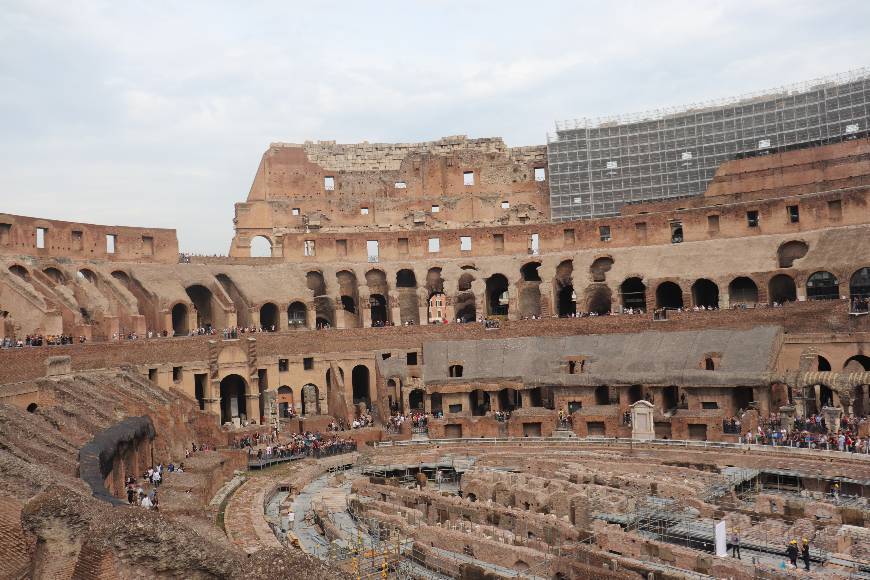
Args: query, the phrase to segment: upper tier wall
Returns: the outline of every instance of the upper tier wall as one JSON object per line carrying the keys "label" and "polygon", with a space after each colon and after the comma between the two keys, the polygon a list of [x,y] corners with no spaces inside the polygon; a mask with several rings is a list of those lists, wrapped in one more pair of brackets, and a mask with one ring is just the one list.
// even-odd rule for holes
{"label": "upper tier wall", "polygon": [[416,227],[435,229],[501,223],[543,222],[549,219],[549,190],[546,178],[546,150],[544,146],[508,148],[500,138],[471,140],[459,135],[432,142],[409,144],[369,144],[339,145],[332,142],[307,143],[303,145],[274,144],[264,153],[246,202],[236,204],[236,235],[231,248],[232,256],[249,256],[250,239],[262,234],[280,247],[280,232],[305,230],[350,231],[361,229],[410,229]]}
{"label": "upper tier wall", "polygon": [[[97,225],[29,217],[0,213],[0,255],[14,256],[21,255],[36,256],[42,258],[64,258],[104,260],[123,262],[178,263],[178,242],[175,229],[171,229]],[[114,251],[110,253],[109,236],[114,236]],[[43,234],[37,233],[42,228]]]}

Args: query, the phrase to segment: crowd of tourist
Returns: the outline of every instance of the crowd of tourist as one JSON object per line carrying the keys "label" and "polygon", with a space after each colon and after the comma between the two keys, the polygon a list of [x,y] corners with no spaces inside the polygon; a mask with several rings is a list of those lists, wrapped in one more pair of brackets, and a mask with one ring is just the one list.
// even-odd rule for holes
{"label": "crowd of tourist", "polygon": [[8,337],[0,341],[0,348],[14,348],[69,345],[78,344],[83,344],[88,340],[83,336],[75,337],[71,335],[26,335],[23,339],[19,339]]}
{"label": "crowd of tourist", "polygon": [[270,443],[260,448],[248,447],[248,461],[257,461],[289,458],[312,457],[318,458],[355,451],[357,447],[356,442],[352,439],[335,436],[325,435],[319,432],[307,432],[300,434],[290,434],[289,440],[278,443]]}
{"label": "crowd of tourist", "polygon": [[424,432],[428,430],[428,423],[430,414],[424,412],[419,410],[414,410],[408,415],[404,415],[398,412],[393,412],[384,427],[385,432],[392,434],[397,434],[401,432],[402,427],[406,422],[410,423],[412,432]]}
{"label": "crowd of tourist", "polygon": [[[858,436],[860,427],[868,421],[867,417],[845,416],[841,419],[839,431],[830,430],[823,416],[819,414],[812,414],[804,418],[795,418],[792,428],[788,429],[783,425],[782,416],[773,412],[768,418],[760,419],[756,432],[748,431],[742,436],[742,442],[764,445],[783,446],[812,449],[831,450],[854,453],[870,453],[870,438]],[[739,420],[737,424],[739,430]]]}
{"label": "crowd of tourist", "polygon": [[129,505],[133,505],[157,511],[159,507],[158,490],[162,483],[165,473],[184,473],[184,464],[182,463],[177,466],[173,463],[169,463],[166,467],[161,463],[157,465],[149,468],[142,476],[142,484],[134,476],[129,476],[125,481],[127,501]]}
{"label": "crowd of tourist", "polygon": [[855,313],[867,313],[870,309],[870,296],[857,296],[852,298],[850,306],[850,312]]}
{"label": "crowd of tourist", "polygon": [[501,422],[506,422],[510,419],[511,413],[510,411],[502,411],[493,411],[493,415],[496,421]]}

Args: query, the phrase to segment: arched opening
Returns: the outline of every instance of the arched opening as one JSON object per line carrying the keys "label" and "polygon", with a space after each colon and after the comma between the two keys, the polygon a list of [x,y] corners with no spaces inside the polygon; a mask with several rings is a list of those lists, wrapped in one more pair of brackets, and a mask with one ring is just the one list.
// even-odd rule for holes
{"label": "arched opening", "polygon": [[454,378],[459,378],[463,376],[463,365],[458,364],[454,364],[449,366],[448,373],[449,373],[449,377]]}
{"label": "arched opening", "polygon": [[[331,375],[331,369],[327,369],[325,375],[326,381],[326,385],[327,389],[332,388]],[[338,367],[340,379],[341,384],[343,385],[345,376],[344,369],[340,367]]]}
{"label": "arched opening", "polygon": [[844,372],[861,372],[870,371],[870,357],[863,355],[858,354],[851,357],[845,361],[844,368]]}
{"label": "arched opening", "polygon": [[679,390],[677,386],[667,386],[662,391],[662,412],[667,412],[677,409],[678,401]]}
{"label": "arched opening", "polygon": [[15,264],[8,268],[9,272],[18,277],[26,281],[29,280],[30,276],[29,271],[21,265]]}
{"label": "arched opening", "polygon": [[[43,270],[43,273],[50,279],[53,284],[62,285],[66,284],[66,278],[62,272],[56,268],[52,267],[48,267]],[[115,272],[111,275],[115,276]]]}
{"label": "arched opening", "polygon": [[321,272],[314,270],[306,273],[306,286],[312,293],[314,297],[325,296],[327,292],[325,280]]}
{"label": "arched opening", "polygon": [[808,279],[806,284],[807,292],[807,298],[810,300],[826,300],[839,299],[839,283],[836,277],[832,273],[825,271],[819,271],[811,275]]}
{"label": "arched opening", "polygon": [[194,306],[196,313],[196,327],[210,330],[213,323],[212,304],[212,292],[204,286],[196,284],[186,288],[186,292]]}
{"label": "arched opening", "polygon": [[510,388],[501,389],[498,393],[499,410],[511,412],[521,407],[522,405],[521,395],[518,390]]}
{"label": "arched opening", "polygon": [[586,299],[587,311],[599,315],[605,315],[610,313],[612,305],[612,292],[609,287],[604,284],[593,284],[586,288]]}
{"label": "arched opening", "polygon": [[352,371],[352,392],[354,405],[358,405],[363,402],[367,409],[371,409],[370,388],[370,375],[368,367],[364,365],[356,365]]}
{"label": "arched opening", "polygon": [[413,389],[409,394],[409,406],[410,410],[415,411],[423,411],[424,407],[425,391],[422,389]]}
{"label": "arched opening", "polygon": [[127,273],[123,271],[118,270],[111,272],[111,276],[118,281],[127,288],[130,284],[130,279]]}
{"label": "arched opening", "polygon": [[623,282],[620,287],[621,302],[624,309],[628,309],[646,311],[646,287],[641,278],[635,277],[630,277]]}
{"label": "arched opening", "polygon": [[390,413],[398,413],[403,411],[400,405],[403,401],[402,399],[401,380],[391,378],[386,381],[386,389]]}
{"label": "arched opening", "polygon": [[[344,270],[336,273],[336,278],[339,285],[339,291],[342,308],[346,313],[357,315],[357,305],[359,301],[358,288],[357,280],[355,274],[350,271]],[[358,318],[354,316],[354,324],[358,323]]]}
{"label": "arched opening", "polygon": [[854,299],[865,299],[870,297],[870,267],[863,267],[855,272],[850,279],[849,289],[850,297]]}
{"label": "arched opening", "polygon": [[488,392],[479,389],[475,389],[469,395],[469,400],[472,413],[472,416],[484,416],[490,409],[490,396]]}
{"label": "arched opening", "polygon": [[278,327],[278,307],[273,303],[264,303],[260,309],[260,326],[266,331],[275,331]]}
{"label": "arched opening", "polygon": [[788,302],[792,302],[797,300],[796,286],[793,278],[785,274],[777,274],[770,279],[768,286],[768,295],[771,304],[775,303],[782,304]]}
{"label": "arched opening", "polygon": [[30,403],[27,407],[26,409],[28,413],[34,413],[37,411],[38,407],[37,403]]}
{"label": "arched opening", "polygon": [[683,300],[682,289],[674,282],[667,281],[660,284],[656,290],[656,308],[681,309],[684,305]]}
{"label": "arched opening", "polygon": [[834,407],[834,398],[832,389],[826,385],[820,384],[810,386],[806,387],[805,393],[805,399],[806,413],[811,414],[820,413],[824,407]]}
{"label": "arched opening", "polygon": [[509,311],[508,279],[503,275],[499,274],[495,274],[486,280],[486,291],[487,313],[493,316],[507,316]]}
{"label": "arched opening", "polygon": [[397,272],[396,277],[396,289],[399,307],[400,320],[401,324],[419,324],[419,308],[417,290],[417,281],[414,271],[410,269],[402,269]]}
{"label": "arched opening", "polygon": [[474,278],[472,274],[466,272],[461,275],[458,281],[457,287],[458,293],[455,298],[454,303],[455,314],[457,319],[461,322],[471,322],[475,321],[477,316],[476,309],[476,300],[472,290],[472,285]]}
{"label": "arched opening", "polygon": [[611,257],[600,257],[594,260],[590,267],[590,272],[593,282],[604,282],[606,279],[606,273],[612,268],[614,261]]}
{"label": "arched opening", "polygon": [[696,280],[691,289],[692,293],[693,305],[698,307],[709,308],[718,308],[719,304],[719,290],[717,285],[709,279],[701,279]]}
{"label": "arched opening", "polygon": [[288,386],[282,386],[277,389],[277,399],[279,418],[291,418],[295,413],[294,401],[292,389]]}
{"label": "arched opening", "polygon": [[708,356],[704,358],[704,369],[708,371],[714,371],[715,369],[715,362],[713,358]]}
{"label": "arched opening", "polygon": [[77,272],[77,279],[81,281],[85,281],[92,284],[96,284],[97,280],[97,276],[92,270],[88,269],[82,269]]}
{"label": "arched opening", "polygon": [[386,326],[388,319],[387,306],[387,302],[384,296],[380,294],[371,294],[369,300],[371,324],[374,327]]}
{"label": "arched opening", "polygon": [[628,402],[629,405],[636,403],[642,399],[642,389],[641,385],[633,385],[628,388],[627,392]]}
{"label": "arched opening", "polygon": [[596,405],[610,405],[610,390],[608,386],[602,385],[595,388],[594,395]]}
{"label": "arched opening", "polygon": [[215,277],[221,287],[230,298],[234,305],[237,317],[237,325],[244,327],[253,326],[250,303],[232,279],[226,273],[218,273]]}
{"label": "arched opening", "polygon": [[804,257],[808,251],[808,246],[805,242],[799,241],[789,241],[784,243],[778,248],[777,253],[778,263],[780,268],[791,268],[794,261]]}
{"label": "arched opening", "polygon": [[828,359],[824,356],[818,355],[817,358],[817,367],[815,370],[819,372],[828,372],[832,371],[832,367]]}
{"label": "arched opening", "polygon": [[576,302],[577,298],[573,284],[573,260],[565,260],[557,266],[554,282],[554,288],[556,293],[557,313],[560,317],[573,316],[576,314]]}
{"label": "arched opening", "polygon": [[240,423],[247,419],[246,402],[246,398],[247,382],[240,376],[236,374],[231,374],[220,381],[220,397],[221,423]]}
{"label": "arched opening", "polygon": [[319,391],[317,386],[309,383],[302,387],[302,415],[321,415]]}
{"label": "arched opening", "polygon": [[429,292],[430,296],[435,293],[444,293],[444,280],[442,277],[442,269],[435,267],[428,270],[426,278],[426,286]]}
{"label": "arched opening", "polygon": [[289,329],[296,329],[305,328],[307,324],[307,308],[305,304],[299,301],[295,301],[290,303],[287,310],[288,323]]}
{"label": "arched opening", "polygon": [[178,303],[173,306],[171,313],[172,321],[172,325],[174,336],[181,336],[189,334],[188,310],[187,307],[184,303]]}
{"label": "arched opening", "polygon": [[521,267],[521,276],[523,281],[530,282],[541,282],[540,276],[537,269],[541,266],[541,262],[531,262],[526,264]]}
{"label": "arched opening", "polygon": [[757,286],[753,280],[747,277],[736,277],[729,285],[729,301],[732,306],[737,305],[755,305],[758,301],[758,290]]}
{"label": "arched opening", "polygon": [[250,240],[250,257],[272,257],[273,253],[272,248],[272,243],[270,239],[264,236],[257,236]]}
{"label": "arched opening", "polygon": [[521,560],[517,560],[512,567],[515,570],[519,572],[524,572],[528,570],[529,570],[530,566],[525,561]]}
{"label": "arched opening", "polygon": [[436,415],[443,414],[443,405],[442,394],[437,392],[431,394],[431,412]]}

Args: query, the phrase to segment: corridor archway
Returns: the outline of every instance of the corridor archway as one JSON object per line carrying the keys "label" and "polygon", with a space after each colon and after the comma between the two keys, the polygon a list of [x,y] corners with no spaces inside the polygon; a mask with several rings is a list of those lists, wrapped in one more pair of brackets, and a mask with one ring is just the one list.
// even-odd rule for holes
{"label": "corridor archway", "polygon": [[262,305],[260,309],[260,326],[266,331],[274,331],[278,329],[278,307],[273,303],[269,302]]}
{"label": "corridor archway", "polygon": [[692,297],[694,306],[709,308],[718,308],[719,304],[719,291],[718,287],[715,283],[708,279],[700,278],[692,285]]}
{"label": "corridor archway", "polygon": [[246,399],[247,383],[244,378],[237,374],[231,374],[220,381],[220,398],[221,420],[221,424],[232,422],[237,419],[240,422],[247,418]]}
{"label": "corridor archway", "polygon": [[486,280],[486,298],[487,314],[495,316],[507,316],[509,312],[509,305],[508,282],[507,278],[501,274],[494,274]]}
{"label": "corridor archway", "polygon": [[825,271],[818,271],[811,275],[807,280],[806,287],[807,298],[810,300],[830,300],[839,298],[839,281],[832,273]]}
{"label": "corridor archway", "polygon": [[307,308],[305,304],[298,301],[296,301],[289,304],[287,311],[288,323],[288,327],[292,329],[306,328],[307,324]]}
{"label": "corridor archway", "polygon": [[682,289],[675,282],[667,281],[660,284],[656,289],[656,308],[680,309],[684,305],[683,300]]}
{"label": "corridor archway", "polygon": [[776,303],[781,304],[788,302],[793,302],[797,300],[796,286],[793,278],[786,274],[777,274],[770,279],[768,286],[768,293],[770,304]]}
{"label": "corridor archway", "polygon": [[737,277],[729,283],[729,301],[731,306],[740,304],[745,305],[755,305],[758,301],[758,289],[756,283],[751,279],[747,277]]}
{"label": "corridor archway", "polygon": [[173,307],[171,312],[172,326],[174,336],[183,336],[189,334],[188,309],[184,303],[179,303],[174,306]]}
{"label": "corridor archway", "polygon": [[623,308],[637,310],[637,309],[645,311],[647,307],[646,302],[646,286],[639,277],[630,277],[623,281],[620,287],[621,300]]}
{"label": "corridor archway", "polygon": [[365,403],[367,409],[371,410],[370,385],[370,373],[368,367],[364,365],[356,365],[352,371],[352,390],[353,404],[357,405],[361,403]]}
{"label": "corridor archway", "polygon": [[203,285],[195,284],[186,288],[186,292],[194,306],[196,311],[196,327],[201,328],[210,329],[214,323],[212,307],[213,296],[211,291]]}

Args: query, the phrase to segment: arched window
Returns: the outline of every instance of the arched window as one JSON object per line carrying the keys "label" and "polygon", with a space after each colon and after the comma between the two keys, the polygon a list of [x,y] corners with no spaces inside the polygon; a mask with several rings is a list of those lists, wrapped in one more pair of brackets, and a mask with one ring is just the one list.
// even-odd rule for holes
{"label": "arched window", "polygon": [[273,253],[271,240],[264,236],[255,236],[250,243],[250,257],[272,257]]}
{"label": "arched window", "polygon": [[853,298],[865,298],[870,297],[870,267],[863,267],[855,272],[850,279],[850,296]]}
{"label": "arched window", "polygon": [[692,285],[692,296],[694,306],[709,308],[717,308],[719,304],[719,290],[717,285],[710,280],[701,278]]}
{"label": "arched window", "polygon": [[771,278],[768,287],[768,293],[770,302],[779,304],[796,301],[797,297],[796,290],[796,286],[793,278],[785,274],[777,274]]}
{"label": "arched window", "polygon": [[755,305],[758,301],[758,290],[757,286],[753,280],[747,277],[736,277],[729,285],[729,299],[732,306],[736,304],[748,304]]}
{"label": "arched window", "polygon": [[620,292],[623,308],[646,310],[646,286],[639,277],[632,277],[627,279],[620,285]]}
{"label": "arched window", "polygon": [[290,328],[305,328],[307,321],[307,309],[304,303],[298,301],[294,301],[288,307],[288,324]]}
{"label": "arched window", "polygon": [[683,301],[682,290],[678,284],[668,281],[660,284],[656,290],[656,304],[657,308],[679,309],[683,307]]}
{"label": "arched window", "polygon": [[839,283],[836,277],[832,273],[825,271],[814,272],[808,279],[806,284],[807,292],[807,298],[811,300],[839,299]]}

